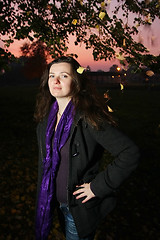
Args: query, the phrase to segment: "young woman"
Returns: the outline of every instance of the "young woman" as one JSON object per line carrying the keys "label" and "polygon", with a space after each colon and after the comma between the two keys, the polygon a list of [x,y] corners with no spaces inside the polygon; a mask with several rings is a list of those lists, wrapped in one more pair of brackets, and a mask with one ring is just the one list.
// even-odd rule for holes
{"label": "young woman", "polygon": [[[123,134],[115,127],[115,123],[107,111],[107,106],[103,103],[103,99],[98,95],[89,83],[84,72],[79,74],[80,67],[79,63],[71,57],[62,57],[51,62],[42,77],[39,96],[38,95],[35,117],[39,123],[37,129],[39,152],[38,185],[36,220],[36,240],[47,239],[51,227],[54,210],[58,206],[62,226],[64,219],[65,235],[67,240],[93,240],[96,227],[100,220],[115,207],[116,201],[116,190],[137,166],[138,162],[139,154],[137,147],[130,139]],[[104,171],[99,172],[99,165],[104,148],[114,156],[114,160],[107,167]]]}

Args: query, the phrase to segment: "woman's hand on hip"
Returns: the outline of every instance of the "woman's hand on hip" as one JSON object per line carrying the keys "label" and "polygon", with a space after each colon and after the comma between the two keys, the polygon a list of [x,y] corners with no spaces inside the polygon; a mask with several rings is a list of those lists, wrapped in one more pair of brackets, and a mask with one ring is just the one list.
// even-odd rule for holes
{"label": "woman's hand on hip", "polygon": [[75,186],[79,188],[79,189],[73,192],[73,195],[77,195],[78,193],[78,196],[76,196],[76,199],[79,199],[83,197],[83,198],[86,197],[82,202],[83,203],[87,202],[89,200],[94,197],[95,197],[94,193],[92,192],[90,187],[90,183],[85,183],[79,186]]}

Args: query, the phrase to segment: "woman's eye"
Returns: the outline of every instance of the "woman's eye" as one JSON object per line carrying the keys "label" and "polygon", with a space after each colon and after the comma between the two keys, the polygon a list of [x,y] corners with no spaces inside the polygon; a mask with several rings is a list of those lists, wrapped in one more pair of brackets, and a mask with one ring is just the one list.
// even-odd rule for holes
{"label": "woman's eye", "polygon": [[65,74],[61,75],[60,78],[63,78],[61,79],[66,78],[69,76]]}
{"label": "woman's eye", "polygon": [[49,78],[54,78],[54,75],[49,75]]}

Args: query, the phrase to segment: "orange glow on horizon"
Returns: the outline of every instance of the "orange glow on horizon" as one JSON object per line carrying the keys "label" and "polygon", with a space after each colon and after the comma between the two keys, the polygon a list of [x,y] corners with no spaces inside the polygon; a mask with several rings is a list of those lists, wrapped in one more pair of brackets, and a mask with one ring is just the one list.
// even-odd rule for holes
{"label": "orange glow on horizon", "polygon": [[[99,60],[101,61],[94,61],[92,54],[92,50],[91,49],[87,49],[87,51],[82,43],[81,46],[75,46],[73,38],[70,38],[70,42],[68,52],[67,50],[67,54],[69,54],[73,53],[78,55],[78,58],[76,59],[81,65],[82,66],[86,68],[88,65],[91,69],[91,71],[103,70],[104,71],[109,71],[110,67],[114,64],[117,64],[118,66],[119,62],[116,59],[111,61]],[[29,42],[26,40],[19,40],[21,41],[15,40],[15,42],[9,47],[9,51],[17,57],[20,57],[21,55],[20,47],[26,42]],[[49,61],[50,62],[52,59],[49,60]]]}

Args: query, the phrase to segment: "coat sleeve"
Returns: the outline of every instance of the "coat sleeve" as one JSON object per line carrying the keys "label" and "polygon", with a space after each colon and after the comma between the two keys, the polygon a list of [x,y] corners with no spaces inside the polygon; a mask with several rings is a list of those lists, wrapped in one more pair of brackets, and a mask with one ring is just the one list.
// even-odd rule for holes
{"label": "coat sleeve", "polygon": [[38,172],[37,189],[37,195],[38,195],[42,179],[43,169],[43,161],[46,153],[45,150],[45,136],[46,126],[46,122],[47,122],[45,118],[42,122],[38,123],[37,128],[37,138],[39,154],[38,161]]}
{"label": "coat sleeve", "polygon": [[37,196],[40,188],[40,186],[42,177],[43,161],[42,145],[41,138],[40,140],[41,132],[41,124],[40,122],[37,126],[37,134],[38,150],[39,154],[38,159],[38,172],[37,187]]}
{"label": "coat sleeve", "polygon": [[92,137],[101,145],[108,151],[111,153],[114,158],[114,160],[109,164],[105,170],[101,172],[92,180],[91,185],[91,189],[96,196],[102,198],[114,192],[121,184],[131,173],[137,167],[139,158],[139,151],[137,146],[126,136],[122,133],[116,128],[107,123],[106,123],[103,129],[98,131],[88,125],[89,131]]}

